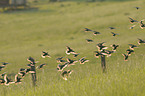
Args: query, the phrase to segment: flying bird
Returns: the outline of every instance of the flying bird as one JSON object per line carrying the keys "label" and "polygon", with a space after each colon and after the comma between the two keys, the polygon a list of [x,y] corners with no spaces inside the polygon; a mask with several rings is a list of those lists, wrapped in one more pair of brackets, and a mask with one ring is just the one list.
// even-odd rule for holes
{"label": "flying bird", "polygon": [[101,52],[97,51],[93,51],[95,52],[95,55],[93,55],[97,58],[99,58],[100,55],[102,55]]}
{"label": "flying bird", "polygon": [[100,42],[102,43],[98,43],[97,46],[102,46],[106,43],[104,42]]}
{"label": "flying bird", "polygon": [[115,51],[116,51],[116,50],[119,46],[120,45],[113,44],[110,46],[114,49],[111,50]]}
{"label": "flying bird", "polygon": [[0,66],[0,71],[6,66],[1,65],[3,66]]}
{"label": "flying bird", "polygon": [[4,77],[5,83],[3,84],[7,85],[15,83],[16,82],[14,82],[6,76],[8,75],[6,73]]}
{"label": "flying bird", "polygon": [[113,36],[119,35],[113,32],[111,32],[112,33],[112,37]]}
{"label": "flying bird", "polygon": [[130,19],[130,23],[133,24],[134,22],[138,22],[138,21],[133,19],[129,17],[128,18]]}
{"label": "flying bird", "polygon": [[133,29],[136,25],[134,25],[129,28],[129,29]]}
{"label": "flying bird", "polygon": [[95,47],[97,47],[99,51],[101,51],[108,48],[109,47],[102,45],[104,44],[100,44]]}
{"label": "flying bird", "polygon": [[73,53],[73,57],[75,58],[81,53]]}
{"label": "flying bird", "polygon": [[91,29],[85,28],[85,32],[92,31]]}
{"label": "flying bird", "polygon": [[92,43],[93,41],[94,40],[88,39],[86,39],[87,43]]}
{"label": "flying bird", "polygon": [[128,55],[126,54],[122,54],[124,57],[124,61],[128,61]]}
{"label": "flying bird", "polygon": [[34,58],[30,57],[26,59],[28,60],[26,61],[28,61],[32,64],[36,64],[38,61],[35,62]]}
{"label": "flying bird", "polygon": [[65,80],[67,80],[68,76],[70,76],[70,74],[74,71],[72,70],[66,70],[68,71],[63,71],[61,74],[62,78]]}
{"label": "flying bird", "polygon": [[139,47],[133,44],[128,44],[130,49],[134,50],[134,48]]}
{"label": "flying bird", "polygon": [[5,82],[5,80],[1,78],[0,79],[0,83],[2,86]]}
{"label": "flying bird", "polygon": [[142,42],[143,43],[145,44],[145,40],[140,39],[138,38],[139,41],[138,42],[139,46]]}
{"label": "flying bird", "polygon": [[117,29],[113,27],[109,27],[109,29],[114,30],[112,29]]}
{"label": "flying bird", "polygon": [[75,65],[76,61],[77,62],[79,61],[69,59],[68,57],[67,59],[68,63],[68,67],[72,65]]}
{"label": "flying bird", "polygon": [[17,74],[21,75],[22,78],[25,77],[26,73],[27,72],[20,72]]}
{"label": "flying bird", "polygon": [[74,53],[75,51],[71,48],[68,46],[66,46],[67,50],[66,49],[66,54],[69,55],[70,53]]}
{"label": "flying bird", "polygon": [[0,73],[1,78],[5,76],[4,75],[7,73],[5,72],[1,74]]}
{"label": "flying bird", "polygon": [[139,7],[135,7],[137,10],[141,8]]}
{"label": "flying bird", "polygon": [[143,24],[143,20],[141,20],[140,23],[141,24],[140,27],[141,29],[145,28],[145,24]]}
{"label": "flying bird", "polygon": [[9,64],[11,63],[2,62],[2,65],[7,66],[5,65]]}
{"label": "flying bird", "polygon": [[101,34],[100,32],[94,31],[93,32],[94,35]]}
{"label": "flying bird", "polygon": [[62,65],[58,64],[57,66],[57,70],[60,71],[61,71],[68,66],[68,62],[67,62]]}
{"label": "flying bird", "polygon": [[80,64],[85,64],[83,63],[90,61],[84,58],[86,57],[81,57],[83,58],[79,59]]}
{"label": "flying bird", "polygon": [[17,73],[15,76],[15,84],[19,84],[23,82],[22,81],[21,82],[22,78],[19,78]]}
{"label": "flying bird", "polygon": [[134,50],[129,49],[125,50],[128,52],[128,56],[132,55],[130,54],[135,52],[134,51]]}
{"label": "flying bird", "polygon": [[67,62],[65,60],[61,60],[65,57],[60,57],[56,58],[57,62],[60,63]]}
{"label": "flying bird", "polygon": [[111,56],[113,52],[114,54],[114,51],[113,51],[105,50],[106,54],[107,52],[107,57]]}
{"label": "flying bird", "polygon": [[44,65],[45,66],[47,65],[45,64],[39,64],[41,65],[37,66],[38,69],[42,69]]}
{"label": "flying bird", "polygon": [[47,53],[49,52],[42,51],[43,54],[40,56],[43,58],[50,57],[48,58],[52,57]]}

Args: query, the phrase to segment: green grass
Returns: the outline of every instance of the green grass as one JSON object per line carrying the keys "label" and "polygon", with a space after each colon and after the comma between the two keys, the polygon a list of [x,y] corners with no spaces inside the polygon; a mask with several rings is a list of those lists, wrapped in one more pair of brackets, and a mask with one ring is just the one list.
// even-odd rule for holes
{"label": "green grass", "polygon": [[[27,68],[25,64],[28,64],[27,57],[31,56],[36,59],[40,63],[47,63],[48,65],[44,67],[44,70],[37,70],[37,86],[34,91],[31,82],[31,76],[27,75],[23,80],[22,84],[6,86],[2,85],[0,87],[0,95],[3,96],[83,96],[127,96],[145,96],[145,82],[144,84],[145,76],[145,68],[144,63],[145,53],[144,51],[145,45],[141,45],[135,49],[135,54],[129,57],[129,61],[125,62],[123,59],[122,53],[126,53],[125,51],[128,47],[129,43],[137,44],[137,38],[145,39],[145,31],[141,29],[137,25],[132,31],[128,28],[133,25],[129,23],[128,16],[138,20],[144,19],[144,8],[145,1],[128,1],[126,2],[102,2],[88,3],[84,2],[80,3],[72,2],[63,2],[57,3],[37,5],[31,5],[34,7],[38,7],[38,9],[34,9],[9,12],[5,12],[0,14],[1,21],[0,24],[0,57],[1,55],[0,61],[10,62],[11,64],[6,67],[1,73],[7,72],[7,74],[11,74],[11,78],[14,79],[14,75],[18,72],[20,68]],[[57,72],[56,68],[58,64],[55,59],[61,56],[72,58],[72,56],[65,55],[66,45],[71,47],[77,52],[81,54],[75,59],[78,60],[82,57],[87,56],[85,57],[91,61],[83,65],[77,64],[68,68],[74,71],[68,79],[68,81],[64,81],[61,77],[59,72]],[[114,43],[120,45],[117,51],[110,57],[106,58],[107,68],[107,73],[103,73],[100,64],[100,58],[96,59],[94,56],[93,51],[97,50],[96,44],[100,42],[106,42],[105,46],[107,46],[111,49],[109,46]],[[101,34],[93,37],[93,34],[84,32],[85,27],[101,32]],[[40,56],[42,51],[48,51],[52,58],[48,59],[44,59]],[[115,27],[117,29],[113,31],[119,34],[117,37],[112,37],[111,31],[107,28],[111,26]],[[89,44],[86,43],[85,39],[93,39],[95,43]],[[135,9],[136,5],[141,7],[140,11]]]}

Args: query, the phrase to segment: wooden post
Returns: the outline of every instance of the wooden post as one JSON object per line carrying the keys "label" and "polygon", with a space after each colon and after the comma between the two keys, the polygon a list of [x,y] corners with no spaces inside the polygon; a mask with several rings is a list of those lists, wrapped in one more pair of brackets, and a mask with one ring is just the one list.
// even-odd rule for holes
{"label": "wooden post", "polygon": [[101,63],[102,71],[105,72],[106,68],[105,55],[101,55]]}
{"label": "wooden post", "polygon": [[36,84],[36,73],[35,64],[31,64],[33,65],[31,66],[30,70],[34,72],[35,73],[31,73],[33,85],[35,88]]}

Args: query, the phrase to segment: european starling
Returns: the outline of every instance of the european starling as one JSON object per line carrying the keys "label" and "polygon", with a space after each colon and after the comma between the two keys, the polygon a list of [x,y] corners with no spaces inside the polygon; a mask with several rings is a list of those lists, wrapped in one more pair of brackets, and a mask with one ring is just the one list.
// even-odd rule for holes
{"label": "european starling", "polygon": [[70,53],[74,53],[75,51],[71,48],[68,46],[66,46],[67,50],[66,49],[66,54],[69,55]]}

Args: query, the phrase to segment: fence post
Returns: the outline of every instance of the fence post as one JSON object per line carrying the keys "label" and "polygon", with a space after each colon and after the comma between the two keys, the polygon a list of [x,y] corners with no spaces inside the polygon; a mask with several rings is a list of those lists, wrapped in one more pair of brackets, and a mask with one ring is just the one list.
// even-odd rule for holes
{"label": "fence post", "polygon": [[102,71],[105,72],[106,68],[105,55],[101,55],[101,63]]}
{"label": "fence post", "polygon": [[32,65],[34,66],[31,66],[30,70],[34,72],[35,73],[31,73],[32,78],[33,86],[36,86],[36,73],[35,64]]}

